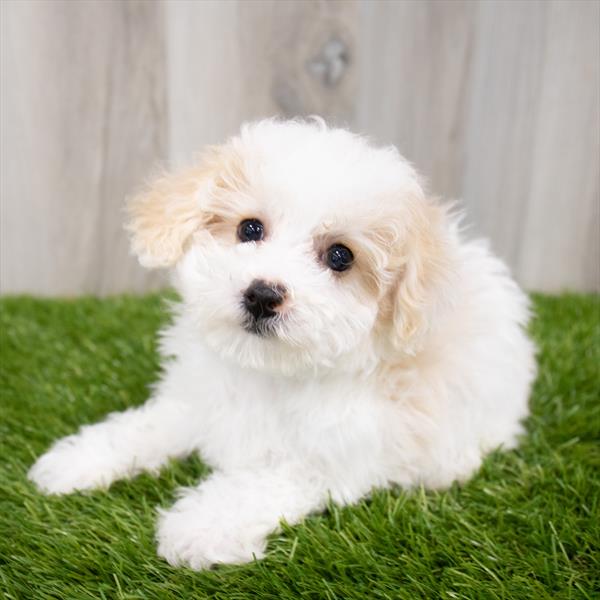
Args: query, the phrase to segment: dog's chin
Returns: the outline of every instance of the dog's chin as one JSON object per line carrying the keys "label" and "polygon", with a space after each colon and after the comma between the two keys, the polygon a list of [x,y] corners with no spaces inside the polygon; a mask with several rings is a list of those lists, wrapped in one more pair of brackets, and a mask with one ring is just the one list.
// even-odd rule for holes
{"label": "dog's chin", "polygon": [[263,319],[259,320],[249,317],[243,321],[242,328],[248,333],[263,338],[273,338],[278,336],[278,330],[274,321],[272,320],[265,320]]}
{"label": "dog's chin", "polygon": [[277,321],[269,324],[244,321],[217,324],[213,322],[203,333],[204,342],[224,360],[234,363],[243,368],[271,375],[301,377],[329,374],[335,371],[351,372],[368,370],[373,368],[375,357],[374,350],[371,344],[363,345],[360,352],[350,348],[351,344],[346,343],[340,352],[341,342],[320,338],[321,344],[316,344],[314,339],[303,339],[295,332],[288,329],[285,324]]}
{"label": "dog's chin", "polygon": [[310,372],[314,367],[314,357],[312,352],[293,340],[280,323],[247,319],[241,321],[219,322],[214,321],[207,323],[202,328],[202,338],[207,345],[223,359],[243,367],[265,373],[289,375],[297,375],[303,372]]}

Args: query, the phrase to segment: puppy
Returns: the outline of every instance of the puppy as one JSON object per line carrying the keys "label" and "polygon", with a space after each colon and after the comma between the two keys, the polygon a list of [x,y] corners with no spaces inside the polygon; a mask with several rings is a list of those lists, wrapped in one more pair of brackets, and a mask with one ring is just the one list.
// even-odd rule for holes
{"label": "puppy", "polygon": [[482,242],[463,241],[456,216],[426,196],[416,172],[392,147],[375,148],[362,138],[314,119],[308,122],[266,120],[244,126],[238,136],[208,151],[198,165],[160,177],[129,203],[132,249],[146,268],[170,268],[182,301],[172,324],[161,335],[164,373],[149,401],[59,441],[33,465],[28,475],[43,492],[56,494],[101,487],[144,470],[155,472],[170,459],[198,452],[214,471],[197,488],[183,490],[174,506],[159,513],[157,552],[170,563],[202,569],[217,563],[242,563],[264,555],[267,537],[283,519],[294,524],[311,512],[322,510],[329,498],[340,504],[354,503],[374,489],[392,486],[440,488],[471,477],[491,449],[515,447],[527,409],[529,388],[535,371],[533,346],[524,332],[529,304],[503,265]]}

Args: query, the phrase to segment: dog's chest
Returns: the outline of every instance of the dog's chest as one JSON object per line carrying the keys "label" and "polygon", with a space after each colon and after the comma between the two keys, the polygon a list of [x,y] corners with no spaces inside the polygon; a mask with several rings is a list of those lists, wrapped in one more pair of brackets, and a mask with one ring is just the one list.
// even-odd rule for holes
{"label": "dog's chest", "polygon": [[354,380],[347,377],[302,381],[231,369],[222,366],[212,371],[213,391],[202,403],[205,414],[200,451],[209,464],[220,467],[234,467],[252,464],[312,457],[316,460],[337,455],[351,455],[353,447],[374,448],[379,445],[381,425],[385,422],[370,384],[364,380]]}

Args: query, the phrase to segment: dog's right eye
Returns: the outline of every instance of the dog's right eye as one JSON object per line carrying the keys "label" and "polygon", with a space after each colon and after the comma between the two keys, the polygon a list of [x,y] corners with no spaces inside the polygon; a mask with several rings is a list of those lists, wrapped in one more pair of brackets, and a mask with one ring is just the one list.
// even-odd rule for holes
{"label": "dog's right eye", "polygon": [[245,219],[239,224],[237,232],[239,240],[242,242],[254,242],[262,240],[264,236],[264,227],[261,221],[257,219]]}

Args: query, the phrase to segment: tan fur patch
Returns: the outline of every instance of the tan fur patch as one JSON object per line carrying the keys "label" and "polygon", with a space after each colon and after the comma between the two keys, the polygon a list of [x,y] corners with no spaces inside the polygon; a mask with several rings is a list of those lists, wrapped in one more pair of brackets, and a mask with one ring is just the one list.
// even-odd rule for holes
{"label": "tan fur patch", "polygon": [[174,173],[166,173],[151,182],[146,188],[129,200],[127,207],[129,219],[126,229],[131,233],[132,249],[145,267],[167,267],[172,265],[181,257],[192,234],[201,227],[218,229],[222,221],[222,215],[211,210],[211,204],[219,205],[219,199],[244,188],[245,180],[242,161],[229,145],[210,148],[203,156],[199,164]]}
{"label": "tan fur patch", "polygon": [[399,269],[396,275],[396,282],[393,286],[390,299],[391,311],[392,340],[395,345],[410,349],[417,343],[419,337],[427,329],[431,305],[431,298],[438,295],[434,292],[443,281],[450,267],[448,246],[446,238],[445,210],[441,207],[428,201],[414,204],[410,212],[410,220],[405,229],[406,238],[402,246],[401,257],[397,260]]}
{"label": "tan fur patch", "polygon": [[419,196],[404,198],[398,210],[394,209],[394,203],[389,198],[384,213],[366,215],[360,221],[361,232],[359,239],[360,260],[356,263],[356,272],[360,273],[366,293],[377,299],[379,306],[377,329],[381,339],[410,353],[417,348],[422,333],[426,332],[435,300],[439,295],[439,287],[450,271],[450,256],[446,208]]}

